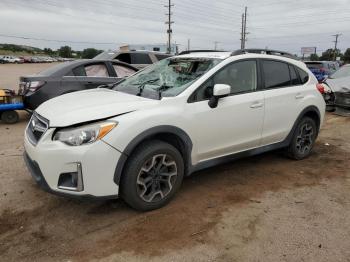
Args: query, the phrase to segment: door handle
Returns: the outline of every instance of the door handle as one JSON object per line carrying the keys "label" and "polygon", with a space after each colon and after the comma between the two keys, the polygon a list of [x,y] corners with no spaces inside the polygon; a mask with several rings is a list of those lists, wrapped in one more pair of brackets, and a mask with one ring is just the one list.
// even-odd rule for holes
{"label": "door handle", "polygon": [[300,99],[305,98],[303,97],[305,96],[300,93],[298,93],[295,97],[296,99]]}
{"label": "door handle", "polygon": [[259,102],[255,102],[249,107],[254,109],[263,107],[263,103]]}

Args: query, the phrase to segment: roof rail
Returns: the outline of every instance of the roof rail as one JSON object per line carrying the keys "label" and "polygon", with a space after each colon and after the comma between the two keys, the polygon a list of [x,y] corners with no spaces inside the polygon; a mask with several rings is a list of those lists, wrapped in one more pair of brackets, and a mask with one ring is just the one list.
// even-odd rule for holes
{"label": "roof rail", "polygon": [[183,55],[192,53],[207,52],[225,52],[227,51],[213,50],[186,50],[188,51],[183,51],[179,53],[179,55]]}
{"label": "roof rail", "polygon": [[273,55],[282,56],[294,59],[297,59],[297,57],[296,57],[290,53],[283,51],[274,50],[266,49],[243,49],[235,51],[231,54],[232,56],[246,54],[250,53],[259,54],[264,54]]}

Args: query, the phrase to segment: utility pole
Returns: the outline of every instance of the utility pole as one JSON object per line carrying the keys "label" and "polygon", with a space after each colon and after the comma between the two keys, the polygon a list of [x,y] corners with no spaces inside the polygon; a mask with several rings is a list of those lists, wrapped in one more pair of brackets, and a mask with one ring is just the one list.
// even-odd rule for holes
{"label": "utility pole", "polygon": [[171,52],[171,43],[172,29],[171,25],[174,23],[171,18],[172,14],[171,10],[174,5],[175,4],[172,4],[171,0],[168,0],[168,5],[164,6],[167,8],[168,8],[168,13],[166,14],[168,17],[168,21],[167,21],[164,23],[168,25],[167,33],[168,35],[168,42],[167,53],[170,54]]}
{"label": "utility pole", "polygon": [[245,50],[246,40],[247,42],[246,35],[248,34],[246,30],[247,30],[247,7],[245,7],[244,22],[244,48]]}
{"label": "utility pole", "polygon": [[190,39],[188,39],[187,48],[188,51],[191,50],[190,47]]}
{"label": "utility pole", "polygon": [[247,43],[247,37],[246,39],[247,34],[250,34],[247,31],[247,9],[249,8],[245,7],[245,11],[242,15],[242,21],[241,38],[241,49],[245,49],[246,41]]}
{"label": "utility pole", "polygon": [[337,50],[338,40],[338,38],[343,34],[337,34],[333,35],[335,37],[335,41],[333,41],[335,44],[334,51],[334,55],[333,60],[336,61]]}
{"label": "utility pole", "polygon": [[244,39],[244,12],[242,15],[241,31],[241,40],[240,38],[241,42],[241,48],[243,51],[244,47],[244,43],[243,45]]}
{"label": "utility pole", "polygon": [[214,50],[217,50],[218,46],[218,44],[221,42],[215,41],[214,44]]}

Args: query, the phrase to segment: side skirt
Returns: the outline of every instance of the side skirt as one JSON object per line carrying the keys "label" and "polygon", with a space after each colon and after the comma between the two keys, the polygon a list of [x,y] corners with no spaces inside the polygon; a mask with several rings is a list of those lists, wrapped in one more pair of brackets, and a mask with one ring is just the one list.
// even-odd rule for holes
{"label": "side skirt", "polygon": [[290,139],[286,139],[286,140],[281,142],[261,147],[237,153],[232,154],[225,156],[209,160],[202,162],[194,166],[192,166],[188,175],[190,175],[195,172],[208,168],[218,165],[230,162],[234,160],[240,159],[242,158],[249,157],[267,152],[287,147],[290,143]]}

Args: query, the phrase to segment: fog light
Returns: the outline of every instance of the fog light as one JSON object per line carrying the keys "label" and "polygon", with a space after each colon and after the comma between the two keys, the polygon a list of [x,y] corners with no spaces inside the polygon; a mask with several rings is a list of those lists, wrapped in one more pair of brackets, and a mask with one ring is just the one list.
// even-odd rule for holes
{"label": "fog light", "polygon": [[83,184],[82,171],[81,164],[79,163],[77,163],[77,171],[75,172],[69,172],[60,174],[58,182],[58,188],[63,190],[76,191],[78,192],[83,191]]}

